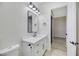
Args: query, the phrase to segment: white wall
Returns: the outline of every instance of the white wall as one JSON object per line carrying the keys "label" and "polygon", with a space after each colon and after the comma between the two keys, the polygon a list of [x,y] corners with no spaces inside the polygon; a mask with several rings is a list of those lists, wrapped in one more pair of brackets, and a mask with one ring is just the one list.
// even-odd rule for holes
{"label": "white wall", "polygon": [[27,35],[27,25],[26,18],[27,20],[26,15],[25,3],[20,3],[22,2],[17,3],[13,3],[15,2],[11,3],[6,2],[8,3],[3,2],[5,3],[0,3],[0,49],[7,48],[8,47],[16,44],[20,42],[19,41],[23,38],[22,37]]}
{"label": "white wall", "polygon": [[[48,34],[47,31],[48,31],[47,27],[48,25],[48,21],[45,16],[41,15],[39,17],[39,33],[42,34]],[[46,23],[46,25],[43,24]]]}
{"label": "white wall", "polygon": [[52,25],[53,29],[52,27],[53,30],[52,31],[54,32],[53,37],[58,37],[65,38],[66,36],[65,37],[66,31],[66,21],[67,11],[67,7],[65,5],[64,7],[56,8],[57,9],[52,9],[53,13],[52,17],[54,18],[51,20],[55,20],[53,21],[54,25],[53,23]]}
{"label": "white wall", "polygon": [[[47,44],[50,51],[51,43],[50,45],[51,39],[51,33],[50,35],[51,31],[50,33],[51,29],[50,26],[51,28],[51,21],[50,17],[51,13],[51,9],[53,9],[65,6],[68,4],[66,3],[62,2],[64,3],[60,2],[44,2],[38,5],[38,6],[40,10],[42,18],[43,16],[44,18],[44,19],[43,21],[40,17],[40,22],[46,22],[48,24],[45,26],[41,25],[40,28],[43,29],[39,31],[42,32],[49,34],[48,35],[48,43]],[[41,28],[46,28],[46,30],[44,29]]]}
{"label": "white wall", "polygon": [[38,9],[38,6],[39,2],[33,2],[33,3]]}
{"label": "white wall", "polygon": [[54,18],[54,37],[57,37],[66,38],[65,33],[66,35],[66,17],[56,17],[58,18]]}
{"label": "white wall", "polygon": [[67,9],[65,5],[64,7],[56,8],[57,9],[52,9],[54,16],[52,17],[60,17],[68,15],[67,14]]}
{"label": "white wall", "polygon": [[[16,44],[19,43],[22,38],[26,36],[27,37],[31,35],[28,33],[27,32],[27,11],[26,7],[27,3],[23,2],[9,2],[11,3],[7,2],[2,2],[4,3],[0,3],[0,49],[3,49]],[[33,3],[37,6],[39,5],[37,3]]]}

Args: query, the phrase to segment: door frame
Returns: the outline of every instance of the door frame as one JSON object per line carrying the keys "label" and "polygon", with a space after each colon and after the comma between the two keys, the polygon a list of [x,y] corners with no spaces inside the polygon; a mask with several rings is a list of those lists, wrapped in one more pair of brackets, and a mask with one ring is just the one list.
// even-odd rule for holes
{"label": "door frame", "polygon": [[[51,19],[52,17],[51,22],[51,41],[53,41],[52,38],[52,23],[53,19],[52,21],[53,18],[52,14],[53,15],[52,9],[53,10],[52,8],[51,10]],[[67,10],[67,5],[63,5],[65,6],[62,6],[54,9],[58,9],[61,8],[66,7]],[[66,15],[66,19],[67,21],[67,17]],[[67,11],[66,10],[66,12],[67,12]],[[66,24],[66,26],[67,26],[67,25]],[[66,32],[67,32],[67,31],[66,30]]]}
{"label": "door frame", "polygon": [[52,39],[52,31],[53,33],[52,28],[52,22],[53,16],[52,18],[53,13],[52,12],[52,8],[51,11],[51,46],[52,44],[53,39],[52,41],[53,37]]}

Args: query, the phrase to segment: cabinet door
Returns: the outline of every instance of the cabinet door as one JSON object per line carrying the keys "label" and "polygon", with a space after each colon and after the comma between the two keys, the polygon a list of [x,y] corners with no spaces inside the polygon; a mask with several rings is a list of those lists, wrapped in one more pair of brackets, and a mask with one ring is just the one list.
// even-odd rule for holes
{"label": "cabinet door", "polygon": [[42,56],[44,54],[45,48],[45,42],[46,41],[42,40],[33,45],[33,50],[32,55],[38,56]]}
{"label": "cabinet door", "polygon": [[[31,56],[32,54],[32,47],[31,47],[33,45],[27,42],[24,42],[23,45],[23,55],[26,56]],[[30,46],[30,45],[31,45],[31,46]]]}
{"label": "cabinet door", "polygon": [[40,56],[40,50],[41,50],[39,45],[41,44],[39,42],[38,44],[34,44],[32,48],[32,55],[35,56]]}
{"label": "cabinet door", "polygon": [[44,50],[48,49],[47,48],[47,38],[49,37],[46,36],[43,41],[44,45]]}

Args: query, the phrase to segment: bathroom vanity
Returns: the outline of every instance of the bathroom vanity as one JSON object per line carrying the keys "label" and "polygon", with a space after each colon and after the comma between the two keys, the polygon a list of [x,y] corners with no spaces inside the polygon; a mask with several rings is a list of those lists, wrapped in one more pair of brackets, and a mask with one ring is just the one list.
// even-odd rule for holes
{"label": "bathroom vanity", "polygon": [[[25,38],[24,36],[21,42],[21,43],[20,47],[21,46],[20,50],[20,54],[24,56],[40,56],[44,55],[45,52],[47,48],[46,42],[47,40],[47,35],[42,34],[44,35],[40,34],[39,35],[37,34],[39,31],[39,21],[38,16],[39,14],[38,13],[39,11],[37,7],[35,12],[33,9],[32,11],[32,7],[31,9],[28,5],[28,7],[26,7],[27,11],[27,31],[28,29],[27,33],[30,34],[30,35],[30,38],[29,35],[25,35],[27,36]],[[31,35],[31,34],[35,34],[33,35]],[[31,2],[30,4],[32,4]],[[38,12],[36,12],[37,10]],[[33,3],[33,5],[34,5],[34,4]]]}
{"label": "bathroom vanity", "polygon": [[24,38],[22,41],[22,45],[21,43],[22,49],[22,55],[25,56],[40,56],[44,55],[45,52],[47,48],[46,42],[47,40],[47,35],[39,35],[34,37],[28,38]]}

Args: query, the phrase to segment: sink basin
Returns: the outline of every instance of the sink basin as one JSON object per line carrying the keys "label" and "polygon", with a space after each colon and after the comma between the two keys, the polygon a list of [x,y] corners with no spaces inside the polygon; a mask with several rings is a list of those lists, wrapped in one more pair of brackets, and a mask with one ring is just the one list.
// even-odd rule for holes
{"label": "sink basin", "polygon": [[31,43],[35,43],[39,41],[48,35],[36,35],[38,36],[28,38],[24,38],[23,41],[25,42],[26,41]]}

